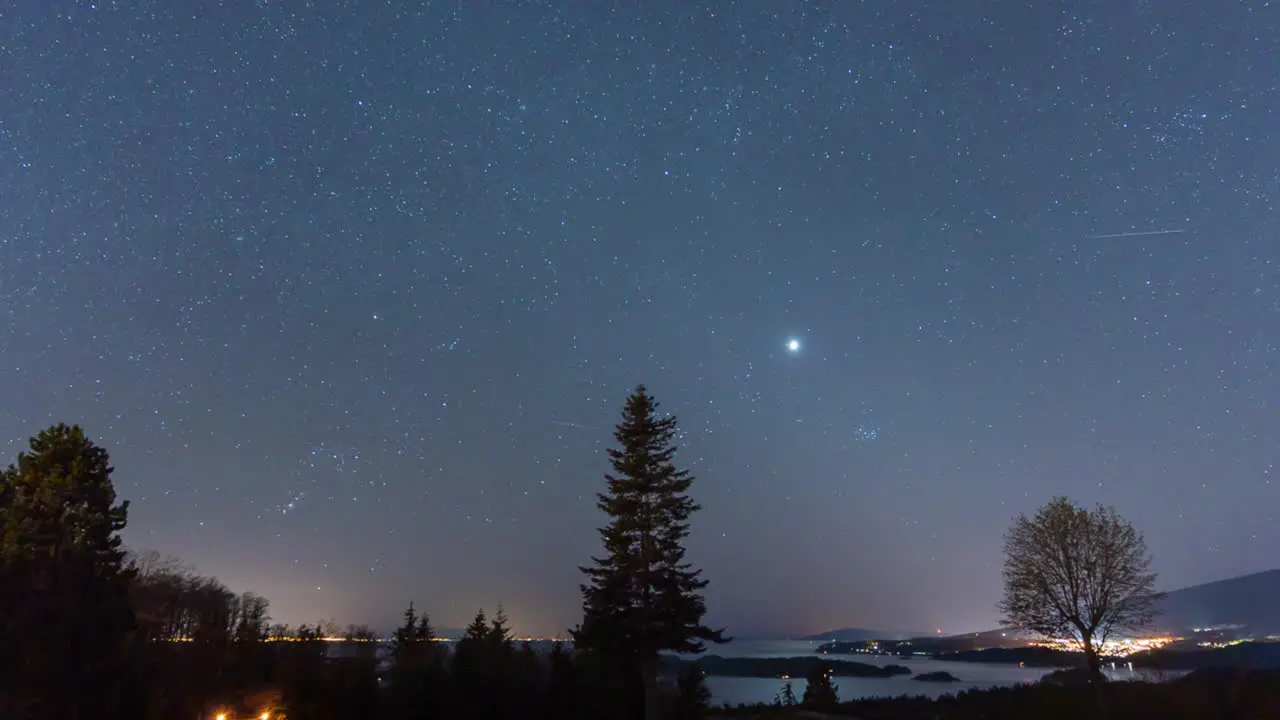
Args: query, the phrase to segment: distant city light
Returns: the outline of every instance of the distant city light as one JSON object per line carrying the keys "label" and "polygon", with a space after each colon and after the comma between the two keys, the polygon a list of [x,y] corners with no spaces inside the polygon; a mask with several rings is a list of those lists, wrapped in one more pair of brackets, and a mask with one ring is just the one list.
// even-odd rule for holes
{"label": "distant city light", "polygon": [[[1121,658],[1140,652],[1158,649],[1172,643],[1175,638],[1169,637],[1108,639],[1104,645],[1098,648],[1099,654],[1103,656]],[[1030,644],[1037,646],[1071,652],[1083,652],[1083,646],[1079,640],[1071,638],[1038,640]]]}

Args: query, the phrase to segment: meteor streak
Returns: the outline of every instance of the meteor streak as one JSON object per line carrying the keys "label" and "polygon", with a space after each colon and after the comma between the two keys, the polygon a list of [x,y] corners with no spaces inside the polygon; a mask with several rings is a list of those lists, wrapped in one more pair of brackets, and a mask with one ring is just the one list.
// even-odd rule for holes
{"label": "meteor streak", "polygon": [[575,422],[556,419],[553,418],[548,421],[552,424],[560,426],[584,430],[593,431],[597,429],[595,428]]}
{"label": "meteor streak", "polygon": [[1086,236],[1086,239],[1108,239],[1160,235],[1185,233],[1185,229],[1170,229],[1166,230],[1142,231]]}

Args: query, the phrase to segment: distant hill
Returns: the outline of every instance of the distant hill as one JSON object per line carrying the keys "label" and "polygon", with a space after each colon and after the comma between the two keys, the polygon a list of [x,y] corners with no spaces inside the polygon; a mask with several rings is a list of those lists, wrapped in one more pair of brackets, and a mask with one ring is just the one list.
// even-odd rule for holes
{"label": "distant hill", "polygon": [[923,634],[898,631],[873,630],[860,628],[842,628],[799,638],[799,640],[817,642],[861,642],[873,640],[899,640]]}
{"label": "distant hill", "polygon": [[1186,629],[1241,625],[1252,635],[1280,634],[1280,569],[1277,569],[1213,582],[1168,592],[1158,604],[1160,615],[1156,618],[1155,627],[1168,631],[1181,631]]}
{"label": "distant hill", "polygon": [[934,635],[911,638],[907,647],[916,652],[940,653],[947,652],[958,652],[997,648],[1009,649],[1025,647],[1033,638],[1030,634],[1014,629],[997,629],[987,631],[945,636]]}
{"label": "distant hill", "polygon": [[[1155,631],[1182,634],[1190,630],[1239,626],[1237,631],[1225,633],[1229,636],[1254,637],[1280,634],[1280,568],[1184,588],[1167,592],[1156,605],[1160,612],[1153,625]],[[1009,628],[946,636],[924,633],[889,632],[856,628],[843,628],[800,638],[805,641],[844,643],[862,643],[870,640],[887,641],[908,641],[902,649],[912,648],[917,652],[952,652],[999,648],[1014,648],[1026,645],[1032,637]],[[837,652],[849,652],[847,648],[831,648]]]}

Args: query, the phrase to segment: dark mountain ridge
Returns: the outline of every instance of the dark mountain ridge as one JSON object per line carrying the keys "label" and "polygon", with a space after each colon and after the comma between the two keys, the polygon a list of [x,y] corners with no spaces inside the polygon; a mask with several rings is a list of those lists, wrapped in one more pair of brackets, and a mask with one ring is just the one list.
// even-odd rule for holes
{"label": "dark mountain ridge", "polygon": [[[1157,603],[1158,614],[1148,635],[1169,634],[1185,636],[1196,631],[1218,630],[1224,638],[1257,638],[1280,634],[1280,568],[1178,589],[1166,592]],[[946,636],[881,632],[856,628],[845,628],[808,636],[801,639],[828,643],[855,644],[871,641],[891,642],[896,651],[897,641],[908,640],[902,649],[910,647],[916,652],[951,652],[992,648],[1024,647],[1033,638],[1010,628]],[[825,648],[829,651],[848,652],[846,648]]]}
{"label": "dark mountain ridge", "polygon": [[1184,588],[1169,592],[1162,597],[1157,606],[1160,612],[1152,627],[1169,632],[1184,632],[1188,630],[1238,626],[1249,635],[1256,636],[1280,633],[1280,568]]}

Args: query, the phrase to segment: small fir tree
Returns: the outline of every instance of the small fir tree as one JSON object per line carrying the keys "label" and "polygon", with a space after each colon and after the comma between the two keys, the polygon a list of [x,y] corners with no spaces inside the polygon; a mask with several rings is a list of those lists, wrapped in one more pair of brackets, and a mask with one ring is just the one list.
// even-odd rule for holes
{"label": "small fir tree", "polygon": [[461,717],[476,718],[488,718],[494,716],[499,701],[493,692],[495,675],[493,664],[492,641],[493,625],[482,608],[465,629],[463,635],[456,643],[452,662],[451,685],[455,714]]}
{"label": "small fir tree", "polygon": [[435,693],[438,673],[436,649],[433,640],[433,634],[427,613],[418,614],[411,601],[403,616],[403,622],[394,632],[391,647],[393,662],[390,669],[390,686],[388,695],[391,715],[396,718],[414,718],[430,712],[436,705]]}
{"label": "small fir tree", "polygon": [[582,569],[588,581],[582,586],[585,618],[573,634],[576,648],[607,659],[630,672],[638,671],[644,690],[645,718],[656,720],[660,712],[657,673],[660,652],[701,653],[707,642],[726,643],[722,631],[710,629],[701,623],[706,610],[701,592],[709,583],[685,559],[684,541],[689,532],[689,519],[700,507],[687,495],[694,478],[687,472],[673,466],[677,419],[658,415],[658,403],[639,385],[627,400],[614,434],[618,447],[608,450],[614,473],[606,475],[607,491],[598,495],[598,507],[610,518],[600,532],[606,554]]}
{"label": "small fir tree", "polygon": [[509,621],[501,604],[499,604],[494,615],[489,622],[489,627],[485,637],[490,651],[496,657],[500,657],[510,653],[513,649],[512,641],[513,637]]}
{"label": "small fir tree", "polygon": [[[484,641],[484,667],[481,681],[490,699],[489,716],[504,718],[518,714],[521,699],[518,695],[530,689],[522,687],[510,623],[500,602],[489,622],[489,628]],[[527,702],[534,702],[536,698],[528,697]]]}
{"label": "small fir tree", "polygon": [[483,609],[477,611],[477,613],[470,624],[465,628],[463,636],[458,643],[469,643],[478,646],[482,646],[490,637],[492,630],[492,626]]}
{"label": "small fir tree", "polygon": [[826,711],[834,709],[839,703],[837,691],[831,681],[830,670],[820,665],[814,665],[807,674],[806,683],[802,704],[806,708],[817,711]]}
{"label": "small fir tree", "polygon": [[680,673],[677,677],[675,703],[670,715],[673,720],[699,720],[705,717],[711,707],[711,694],[705,683],[705,673],[694,663],[686,663],[681,669]]}
{"label": "small fir tree", "polygon": [[787,680],[784,684],[781,692],[778,698],[777,704],[786,707],[793,707],[799,704],[795,695],[791,681]]}
{"label": "small fir tree", "polygon": [[432,633],[427,614],[418,615],[412,600],[403,614],[403,623],[397,628],[393,634],[391,649],[392,656],[398,660],[413,653],[421,647],[421,643],[430,641]]}
{"label": "small fir tree", "polygon": [[492,626],[484,611],[479,610],[473,620],[465,629],[462,637],[456,642],[452,663],[456,684],[475,684],[488,667],[492,638]]}

